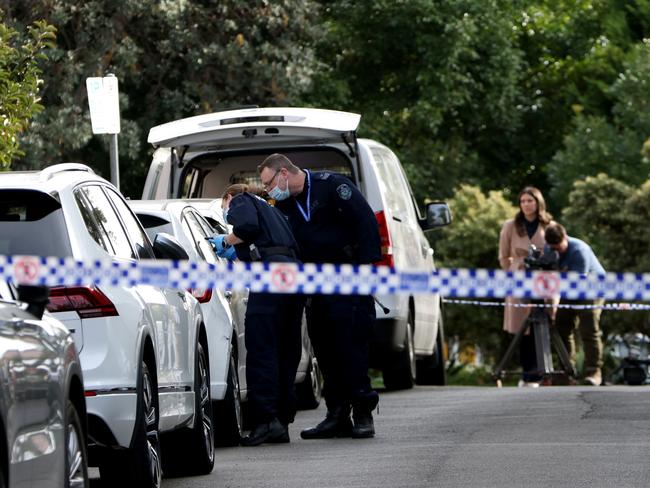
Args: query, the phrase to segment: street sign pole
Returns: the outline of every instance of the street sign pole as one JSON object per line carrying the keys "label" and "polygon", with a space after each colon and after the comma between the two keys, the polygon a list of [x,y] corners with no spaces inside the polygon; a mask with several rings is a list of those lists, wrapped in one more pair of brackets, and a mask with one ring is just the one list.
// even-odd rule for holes
{"label": "street sign pole", "polygon": [[120,129],[119,95],[118,86],[118,81],[114,74],[109,74],[105,77],[91,77],[86,79],[89,104],[92,128],[93,134],[110,134],[109,145],[111,181],[119,190],[120,186],[119,181],[118,136]]}
{"label": "street sign pole", "polygon": [[119,182],[120,180],[119,169],[118,146],[118,134],[111,134],[110,143],[110,159],[111,177],[111,181],[118,190],[120,190],[120,186]]}

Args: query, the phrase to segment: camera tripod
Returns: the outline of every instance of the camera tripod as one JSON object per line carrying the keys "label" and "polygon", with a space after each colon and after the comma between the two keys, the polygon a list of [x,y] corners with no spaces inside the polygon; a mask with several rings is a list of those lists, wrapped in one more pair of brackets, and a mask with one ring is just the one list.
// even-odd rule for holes
{"label": "camera tripod", "polygon": [[[551,325],[549,316],[543,308],[535,306],[513,338],[505,354],[492,374],[498,388],[502,386],[502,379],[505,374],[505,367],[511,359],[522,337],[530,327],[533,331],[535,342],[537,373],[544,376],[567,374],[572,377],[576,375],[567,350],[556,328]],[[563,368],[560,372],[554,370],[551,350],[551,341],[555,348]],[[535,304],[544,303],[541,301],[533,301],[529,303]]]}

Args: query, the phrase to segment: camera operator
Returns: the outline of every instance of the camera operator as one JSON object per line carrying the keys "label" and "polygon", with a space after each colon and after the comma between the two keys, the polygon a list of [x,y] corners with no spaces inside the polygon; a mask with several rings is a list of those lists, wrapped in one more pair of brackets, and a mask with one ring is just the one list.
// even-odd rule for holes
{"label": "camera operator", "polygon": [[[601,309],[570,309],[562,308],[557,310],[555,324],[560,335],[568,350],[574,365],[576,352],[574,333],[576,328],[579,327],[584,353],[584,384],[598,386],[602,383],[602,344],[599,324]],[[546,228],[545,239],[548,247],[559,253],[559,270],[577,272],[585,275],[590,273],[601,274],[606,273],[590,246],[582,240],[568,236],[563,226],[557,223],[553,223]],[[598,299],[589,301],[562,300],[562,304],[587,304],[602,305],[605,300]]]}

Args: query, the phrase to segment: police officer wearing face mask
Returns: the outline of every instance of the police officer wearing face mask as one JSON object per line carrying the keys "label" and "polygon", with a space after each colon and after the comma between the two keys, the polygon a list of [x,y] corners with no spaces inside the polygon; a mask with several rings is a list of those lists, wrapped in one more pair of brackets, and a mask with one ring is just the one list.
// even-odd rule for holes
{"label": "police officer wearing face mask", "polygon": [[[252,414],[253,428],[250,434],[241,440],[243,446],[254,446],[264,443],[280,443],[289,442],[288,424],[294,421],[296,409],[294,382],[302,351],[301,326],[304,297],[297,295],[250,293],[245,318],[246,369],[248,388],[248,399]],[[248,185],[236,184],[227,188],[223,196],[222,205],[225,220],[232,226],[232,234],[218,235],[210,239],[219,256],[244,261],[282,262],[297,263],[298,247],[284,215],[257,195],[250,193]]]}
{"label": "police officer wearing face mask", "polygon": [[[288,216],[293,233],[299,245],[303,262],[368,264],[380,260],[381,254],[378,226],[374,213],[360,192],[348,178],[332,173],[301,170],[282,154],[272,154],[263,161],[258,168],[261,180],[270,197],[276,200],[276,207]],[[368,375],[368,349],[375,317],[375,308],[372,296],[348,295],[313,295],[308,299],[307,318],[310,337],[324,377],[324,395],[328,410],[326,418],[316,426],[300,432],[303,439],[340,437],[371,438],[375,433],[372,413],[378,402],[378,395],[371,387]]]}

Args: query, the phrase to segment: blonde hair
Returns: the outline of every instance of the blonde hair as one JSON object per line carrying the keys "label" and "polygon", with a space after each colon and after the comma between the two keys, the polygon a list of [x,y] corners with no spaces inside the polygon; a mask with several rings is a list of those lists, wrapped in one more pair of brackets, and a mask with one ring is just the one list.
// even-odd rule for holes
{"label": "blonde hair", "polygon": [[264,191],[261,187],[240,183],[229,185],[225,190],[221,197],[225,199],[229,195],[233,197],[242,193],[250,193],[259,196],[263,196]]}

